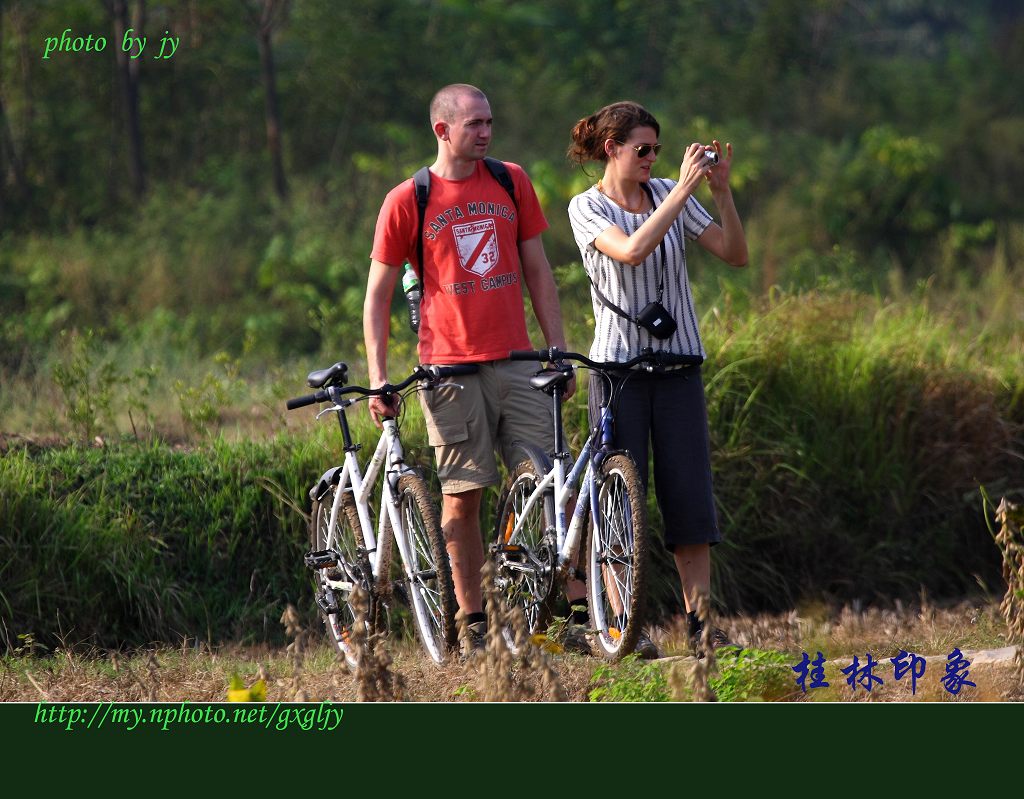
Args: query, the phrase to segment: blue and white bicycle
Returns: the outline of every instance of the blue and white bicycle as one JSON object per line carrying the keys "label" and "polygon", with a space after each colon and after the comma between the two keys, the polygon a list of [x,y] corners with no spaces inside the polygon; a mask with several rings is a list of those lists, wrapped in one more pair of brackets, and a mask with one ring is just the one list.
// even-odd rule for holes
{"label": "blue and white bicycle", "polygon": [[[550,454],[527,442],[517,443],[525,457],[513,473],[499,501],[495,537],[490,552],[496,568],[495,585],[510,605],[523,608],[530,634],[546,630],[553,602],[564,582],[579,576],[577,554],[588,525],[589,533],[585,563],[591,624],[599,653],[608,660],[617,660],[633,651],[641,631],[645,595],[648,536],[644,484],[630,453],[613,448],[614,409],[617,397],[616,382],[609,379],[612,372],[629,380],[629,370],[659,371],[669,367],[691,367],[701,364],[702,357],[647,351],[625,362],[594,362],[582,354],[555,349],[511,352],[510,359],[549,362],[553,365],[530,378],[532,387],[553,397],[554,452]],[[600,418],[575,461],[567,449],[562,422],[562,400],[573,367],[565,361],[574,361],[605,378],[609,387],[607,403],[600,408]],[[567,510],[576,496],[576,505],[567,521]]]}

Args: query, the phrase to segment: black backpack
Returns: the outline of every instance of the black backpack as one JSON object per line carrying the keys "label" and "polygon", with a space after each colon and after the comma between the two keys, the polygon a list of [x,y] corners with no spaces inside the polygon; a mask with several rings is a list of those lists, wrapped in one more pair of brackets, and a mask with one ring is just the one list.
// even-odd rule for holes
{"label": "black backpack", "polygon": [[[430,173],[428,167],[422,167],[413,177],[416,198],[417,202],[419,219],[417,242],[417,251],[418,267],[422,272],[423,266],[423,230],[430,189]],[[484,162],[491,174],[510,196],[514,207],[518,211],[513,182],[506,166],[502,161],[489,157],[485,157]]]}

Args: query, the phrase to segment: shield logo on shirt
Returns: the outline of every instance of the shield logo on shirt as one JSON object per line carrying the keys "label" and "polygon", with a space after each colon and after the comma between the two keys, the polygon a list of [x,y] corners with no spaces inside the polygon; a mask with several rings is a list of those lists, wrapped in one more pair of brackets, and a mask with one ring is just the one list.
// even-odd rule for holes
{"label": "shield logo on shirt", "polygon": [[481,221],[453,226],[460,262],[463,268],[479,276],[485,275],[497,265],[499,258],[496,227],[494,219],[486,219]]}

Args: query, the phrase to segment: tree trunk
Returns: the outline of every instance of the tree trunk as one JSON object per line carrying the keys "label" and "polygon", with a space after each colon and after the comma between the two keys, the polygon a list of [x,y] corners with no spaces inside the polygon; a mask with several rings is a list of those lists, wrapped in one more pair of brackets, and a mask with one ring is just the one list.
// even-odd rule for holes
{"label": "tree trunk", "polygon": [[[26,182],[24,170],[17,151],[5,110],[4,99],[4,78],[2,70],[2,60],[0,60],[0,231],[5,227],[6,217],[8,177],[12,177],[15,190],[15,200],[18,201],[26,196]],[[4,14],[3,1],[0,0],[0,53],[3,49],[3,20]]]}
{"label": "tree trunk", "polygon": [[129,13],[128,0],[113,0],[111,11],[114,30],[114,45],[117,61],[117,70],[125,116],[126,130],[128,142],[128,170],[133,192],[138,200],[146,191],[143,139],[140,116],[140,82],[139,67],[141,58],[131,58],[122,46],[126,30],[134,28],[133,34],[141,37],[144,14],[144,0],[138,0],[134,7],[134,13]]}
{"label": "tree trunk", "polygon": [[286,199],[288,194],[288,188],[283,165],[281,142],[281,124],[276,87],[276,77],[272,45],[272,36],[275,18],[280,5],[277,0],[264,0],[263,8],[259,19],[258,34],[258,41],[261,69],[261,76],[264,90],[267,143],[271,160],[275,190],[279,198]]}

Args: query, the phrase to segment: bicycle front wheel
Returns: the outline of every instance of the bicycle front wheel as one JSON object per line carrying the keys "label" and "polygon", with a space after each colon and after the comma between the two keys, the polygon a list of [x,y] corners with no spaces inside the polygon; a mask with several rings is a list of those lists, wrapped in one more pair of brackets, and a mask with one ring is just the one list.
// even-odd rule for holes
{"label": "bicycle front wheel", "polygon": [[[537,498],[531,506],[529,502],[542,478],[531,461],[523,461],[514,471],[499,501],[494,552],[496,586],[510,607],[520,607],[525,615],[528,635],[546,630],[551,617],[551,604],[555,565],[554,543],[546,531],[554,526],[554,503],[550,492]],[[513,630],[505,629],[504,634],[509,647],[515,651]]]}
{"label": "bicycle front wheel", "polygon": [[[398,481],[398,508],[402,529],[397,533],[405,536],[406,548],[412,561],[404,563],[403,583],[407,593],[417,632],[424,647],[434,662],[439,664],[444,662],[448,654],[457,645],[457,632],[455,624],[456,602],[450,565],[435,507],[431,500],[427,486],[419,475],[405,474]],[[390,515],[386,521],[385,538],[390,539]]]}
{"label": "bicycle front wheel", "polygon": [[615,661],[633,651],[641,630],[646,574],[647,539],[646,498],[641,477],[632,459],[626,455],[616,454],[604,461],[598,486],[598,519],[591,518],[587,567],[587,577],[591,620],[596,632],[597,649],[603,657]]}
{"label": "bicycle front wheel", "polygon": [[352,590],[357,587],[363,590],[368,604],[363,621],[366,635],[374,635],[377,600],[372,589],[372,572],[364,546],[355,502],[349,492],[343,494],[332,536],[330,528],[330,518],[338,486],[332,485],[325,495],[313,502],[310,529],[311,550],[318,553],[332,547],[338,555],[337,565],[314,570],[314,590],[329,640],[350,667],[355,668],[357,664],[357,651],[352,634],[356,621],[357,612],[352,601]]}

